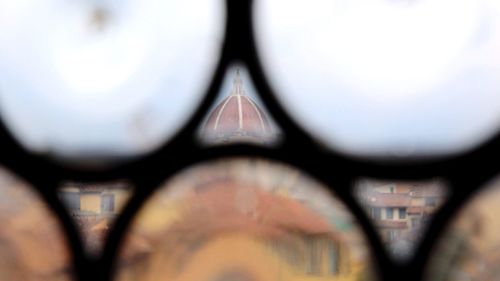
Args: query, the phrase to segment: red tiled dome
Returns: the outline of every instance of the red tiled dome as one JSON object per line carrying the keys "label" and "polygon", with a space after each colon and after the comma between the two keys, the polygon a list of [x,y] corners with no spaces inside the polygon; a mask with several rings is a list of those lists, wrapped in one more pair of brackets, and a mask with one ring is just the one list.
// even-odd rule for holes
{"label": "red tiled dome", "polygon": [[213,142],[227,142],[237,140],[246,140],[260,142],[266,142],[271,141],[273,134],[272,129],[266,115],[253,100],[244,93],[241,79],[238,72],[237,72],[231,94],[216,106],[209,116],[203,128],[203,138],[208,141]]}

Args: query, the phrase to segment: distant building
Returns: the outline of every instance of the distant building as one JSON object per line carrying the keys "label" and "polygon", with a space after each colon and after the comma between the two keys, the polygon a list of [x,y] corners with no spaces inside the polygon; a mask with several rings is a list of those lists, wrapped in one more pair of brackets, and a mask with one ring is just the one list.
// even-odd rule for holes
{"label": "distant building", "polygon": [[82,233],[87,249],[94,253],[100,250],[111,224],[114,219],[120,212],[125,205],[130,195],[130,185],[122,182],[104,184],[94,185],[90,184],[68,183],[58,193],[61,200],[66,206]]}
{"label": "distant building", "polygon": [[229,95],[223,100],[212,110],[201,131],[202,140],[208,143],[228,143],[235,142],[270,143],[276,140],[276,133],[270,123],[266,113],[244,92],[243,83],[238,70],[235,76],[232,89]]}
{"label": "distant building", "polygon": [[382,238],[385,243],[391,243],[400,242],[413,243],[420,237],[423,225],[427,222],[430,216],[443,202],[445,198],[445,194],[441,185],[437,183],[388,183],[364,181],[361,186],[360,197],[364,206],[380,231]]}
{"label": "distant building", "polygon": [[[226,170],[224,165],[219,169],[198,170],[186,175],[173,185],[160,192],[175,194],[175,199],[170,202],[164,194],[161,204],[155,203],[149,207],[148,220],[156,222],[153,226],[145,223],[140,230],[135,231],[135,237],[143,240],[150,247],[146,258],[141,259],[132,257],[127,260],[128,267],[123,266],[121,274],[125,276],[136,276],[137,271],[147,266],[154,281],[160,278],[171,279],[185,272],[192,272],[190,280],[200,280],[209,276],[213,276],[212,280],[310,280],[341,281],[356,280],[363,274],[365,267],[353,259],[352,236],[337,228],[323,213],[319,213],[297,198],[294,190],[284,194],[281,189],[270,188],[279,183],[268,182],[271,186],[242,179],[241,174],[234,170]],[[244,170],[251,173],[256,163],[246,162]],[[232,161],[232,165],[242,164]],[[198,259],[186,258],[193,256]],[[156,262],[149,266],[150,261]],[[235,257],[234,251],[239,252]],[[225,177],[218,176],[225,173]]]}
{"label": "distant building", "polygon": [[92,215],[100,215],[117,214],[122,208],[130,195],[130,191],[129,186],[124,183],[118,183],[102,185],[94,185],[71,183],[64,186],[59,192],[59,196],[71,213],[76,213]]}

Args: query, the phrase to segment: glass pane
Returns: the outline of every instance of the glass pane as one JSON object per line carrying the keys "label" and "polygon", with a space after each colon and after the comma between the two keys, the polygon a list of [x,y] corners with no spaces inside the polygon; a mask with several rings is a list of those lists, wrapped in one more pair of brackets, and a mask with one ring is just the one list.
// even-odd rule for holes
{"label": "glass pane", "polygon": [[500,178],[497,178],[487,185],[485,190],[476,195],[456,216],[437,245],[431,257],[426,280],[433,281],[500,280],[500,272],[499,268],[500,260],[500,220],[498,215],[500,203]]}
{"label": "glass pane", "polygon": [[145,281],[162,280],[210,281],[225,280],[354,280],[376,280],[372,270],[372,263],[365,240],[356,222],[341,202],[326,191],[325,187],[295,169],[268,161],[253,159],[225,159],[189,168],[165,183],[146,203],[133,222],[122,248],[117,266],[116,280],[141,280]]}
{"label": "glass pane", "polygon": [[369,179],[363,179],[357,182],[355,192],[360,203],[372,220],[389,252],[397,261],[405,261],[412,257],[420,241],[424,237],[427,226],[434,214],[444,202],[447,196],[447,190],[444,184],[438,180],[423,182],[384,181]]}
{"label": "glass pane", "polygon": [[428,0],[406,1],[379,0],[375,1],[353,0],[286,0],[264,1],[255,2],[254,20],[259,51],[266,72],[283,103],[297,120],[324,142],[347,153],[372,156],[429,156],[455,153],[473,147],[496,132],[500,123],[500,2],[496,0]]}
{"label": "glass pane", "polygon": [[50,281],[65,281],[74,280],[70,250],[67,245],[61,228],[57,219],[46,204],[32,189],[29,185],[18,179],[6,170],[0,167],[0,280]]}
{"label": "glass pane", "polygon": [[59,197],[66,206],[71,216],[79,229],[87,251],[92,255],[100,254],[107,235],[112,226],[113,222],[125,206],[132,194],[132,187],[128,182],[119,182],[92,184],[70,183],[65,183],[58,193]]}
{"label": "glass pane", "polygon": [[271,145],[276,143],[279,139],[280,135],[280,131],[271,116],[258,96],[246,69],[238,64],[228,69],[219,95],[216,101],[208,113],[199,130],[199,138],[203,143],[212,145],[219,144],[242,143],[250,143],[266,145]]}
{"label": "glass pane", "polygon": [[218,59],[224,30],[224,10],[222,1],[212,0],[164,1],[160,0],[116,1],[21,0],[17,1],[0,0],[0,109],[8,126],[23,145],[33,151],[56,154],[61,157],[81,158],[130,156],[152,150],[174,133],[192,112],[207,87]]}

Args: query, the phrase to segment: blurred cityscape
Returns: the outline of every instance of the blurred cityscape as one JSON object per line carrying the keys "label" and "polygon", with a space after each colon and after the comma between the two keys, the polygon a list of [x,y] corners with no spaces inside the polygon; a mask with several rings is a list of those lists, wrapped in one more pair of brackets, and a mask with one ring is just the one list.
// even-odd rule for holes
{"label": "blurred cityscape", "polygon": [[398,182],[380,181],[364,179],[359,181],[356,187],[356,195],[374,223],[374,225],[379,231],[382,241],[388,248],[389,253],[398,260],[404,260],[411,257],[419,241],[424,234],[427,226],[432,216],[443,203],[447,195],[445,187],[438,181],[422,182]]}
{"label": "blurred cityscape", "polygon": [[467,281],[500,280],[500,233],[500,220],[498,215],[500,199],[500,178],[497,177],[473,198],[465,206],[457,215],[450,225],[436,248],[431,260],[431,265],[427,273],[428,277],[427,279],[431,281]]}
{"label": "blurred cityscape", "polygon": [[[267,161],[254,159],[228,159],[188,169],[168,182],[148,201],[135,220],[122,251],[118,271],[118,280],[207,280],[221,281],[229,280],[374,280],[366,245],[362,235],[352,218],[343,205],[329,194],[326,189],[296,170]],[[271,126],[268,115],[245,91],[239,70],[235,71],[231,90],[211,111],[200,129],[202,143],[213,145],[241,142],[272,144],[277,138],[277,130]]]}
{"label": "blurred cityscape", "polygon": [[[370,254],[363,234],[344,205],[330,194],[327,188],[315,182],[297,170],[265,160],[240,158],[222,160],[189,168],[165,183],[145,204],[134,220],[120,253],[116,278],[121,281],[194,280],[225,281],[230,280],[376,280]],[[0,182],[0,220],[3,226],[0,230],[0,280],[71,280],[72,271],[69,252],[56,220],[42,200],[29,190],[28,186],[1,169]],[[500,186],[498,180],[485,192],[476,197],[459,215],[437,248],[427,275],[429,281],[498,280],[500,272],[495,265],[500,261],[500,221],[495,216],[496,207],[500,201]],[[356,195],[379,231],[389,253],[399,260],[405,260],[412,255],[433,215],[446,200],[447,190],[440,180],[424,182],[404,182],[363,179],[356,184]],[[91,255],[99,254],[113,221],[125,205],[132,193],[132,186],[124,180],[110,183],[88,184],[70,182],[64,183],[58,194],[81,231],[85,247]],[[266,113],[245,93],[240,75],[236,71],[231,92],[209,114],[200,131],[206,142],[213,145],[235,142],[272,143],[276,138],[276,131],[270,126]]]}
{"label": "blurred cityscape", "polygon": [[0,223],[3,227],[0,227],[0,280],[11,281],[21,280],[26,281],[66,281],[73,280],[73,273],[71,257],[67,241],[56,216],[52,213],[47,205],[35,192],[33,188],[17,178],[6,169],[0,167]]}
{"label": "blurred cityscape", "polygon": [[131,195],[132,189],[129,183],[123,182],[115,182],[104,184],[89,184],[67,183],[59,190],[59,197],[68,209],[70,215],[74,220],[81,233],[82,238],[87,251],[91,254],[99,254],[102,249],[107,234],[115,218],[119,214]]}
{"label": "blurred cityscape", "polygon": [[333,197],[326,188],[294,169],[264,160],[243,158],[239,159],[226,159],[189,168],[164,184],[141,210],[135,219],[122,249],[118,266],[118,281],[145,280],[211,280],[215,281],[242,280],[375,280],[372,270],[372,263],[364,237],[353,218],[342,203]]}

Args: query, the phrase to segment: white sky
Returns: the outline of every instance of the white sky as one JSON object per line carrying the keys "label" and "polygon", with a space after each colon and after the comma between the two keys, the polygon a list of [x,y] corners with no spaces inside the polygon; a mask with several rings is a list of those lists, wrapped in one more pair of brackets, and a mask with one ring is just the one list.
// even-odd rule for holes
{"label": "white sky", "polygon": [[448,152],[470,146],[497,130],[500,120],[500,2],[496,0],[422,0],[408,1],[386,0],[276,0],[258,2],[255,10],[259,49],[268,77],[290,111],[311,131],[319,135],[325,142],[353,153],[401,154],[444,150]]}
{"label": "white sky", "polygon": [[[197,0],[179,1],[147,0],[135,1],[111,1],[22,0],[16,1],[0,0],[0,107],[4,116],[17,136],[31,149],[63,152],[109,151],[114,152],[121,151],[136,152],[153,147],[175,132],[196,106],[209,82],[218,59],[224,28],[224,9],[219,0],[201,1]],[[95,7],[99,7],[109,15],[102,28],[95,24]]]}
{"label": "white sky", "polygon": [[[473,145],[495,131],[500,122],[500,2],[496,0],[423,0],[413,1],[379,0],[274,0],[257,2],[255,9],[259,49],[268,77],[292,115],[325,142],[349,152],[362,153],[406,153],[441,150],[452,151]],[[130,1],[0,0],[0,109],[16,136],[32,149],[65,152],[104,150],[137,152],[152,148],[174,133],[197,105],[211,78],[214,64],[218,59],[224,20],[221,1],[166,1],[158,0]],[[95,2],[110,14],[109,21],[100,32],[91,22]],[[229,93],[234,73],[230,69],[221,89],[219,100]],[[242,69],[246,92],[256,100],[256,94],[247,73]]]}

